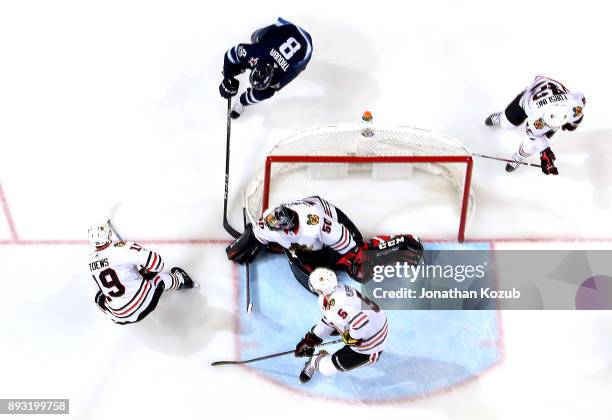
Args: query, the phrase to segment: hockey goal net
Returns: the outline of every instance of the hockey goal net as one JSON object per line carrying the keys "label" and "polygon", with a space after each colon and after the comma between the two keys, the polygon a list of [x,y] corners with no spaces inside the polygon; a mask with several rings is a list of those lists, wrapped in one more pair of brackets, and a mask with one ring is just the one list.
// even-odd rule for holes
{"label": "hockey goal net", "polygon": [[[276,144],[266,158],[263,172],[258,175],[250,182],[245,191],[245,207],[251,222],[256,222],[269,206],[271,182],[291,172],[305,169],[312,178],[348,177],[355,172],[370,172],[375,179],[410,179],[413,168],[446,179],[457,192],[459,207],[458,241],[462,242],[465,237],[465,229],[474,212],[475,206],[474,196],[471,188],[472,158],[470,153],[461,142],[443,134],[408,126],[388,126],[376,124],[340,124],[317,127],[300,132]],[[329,198],[325,191],[319,191],[320,196]],[[351,214],[350,209],[346,209],[347,214]]]}

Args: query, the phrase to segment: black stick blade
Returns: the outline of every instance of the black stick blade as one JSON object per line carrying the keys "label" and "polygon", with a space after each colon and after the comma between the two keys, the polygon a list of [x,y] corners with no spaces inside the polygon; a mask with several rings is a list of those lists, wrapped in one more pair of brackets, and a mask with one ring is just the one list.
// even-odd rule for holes
{"label": "black stick blade", "polygon": [[242,362],[236,361],[217,361],[211,363],[211,366],[218,366],[232,364],[239,364]]}

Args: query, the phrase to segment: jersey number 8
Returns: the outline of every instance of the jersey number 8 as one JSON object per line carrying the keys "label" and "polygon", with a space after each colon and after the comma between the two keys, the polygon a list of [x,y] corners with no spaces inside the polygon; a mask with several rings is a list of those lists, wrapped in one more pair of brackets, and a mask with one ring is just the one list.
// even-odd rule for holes
{"label": "jersey number 8", "polygon": [[293,56],[301,47],[300,43],[293,37],[289,37],[286,42],[279,47],[279,51],[283,56],[286,60],[290,60]]}

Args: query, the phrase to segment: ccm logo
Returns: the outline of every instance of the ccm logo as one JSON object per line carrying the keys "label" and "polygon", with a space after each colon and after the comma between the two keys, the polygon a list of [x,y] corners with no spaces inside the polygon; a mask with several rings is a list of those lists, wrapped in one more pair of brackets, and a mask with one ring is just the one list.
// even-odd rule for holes
{"label": "ccm logo", "polygon": [[405,240],[403,236],[395,238],[394,238],[388,241],[380,243],[378,247],[381,250],[383,250],[404,242]]}

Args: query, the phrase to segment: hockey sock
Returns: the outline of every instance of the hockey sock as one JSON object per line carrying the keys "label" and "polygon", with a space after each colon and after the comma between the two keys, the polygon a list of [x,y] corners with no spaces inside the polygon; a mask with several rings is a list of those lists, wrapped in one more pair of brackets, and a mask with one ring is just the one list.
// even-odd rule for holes
{"label": "hockey sock", "polygon": [[[183,280],[177,274],[171,274],[161,273],[157,276],[164,286],[164,290],[178,290],[179,286],[182,284]],[[154,282],[158,283],[157,278]]]}
{"label": "hockey sock", "polygon": [[515,128],[516,126],[509,121],[505,114],[505,112],[501,112],[500,119],[500,126],[503,128]]}
{"label": "hockey sock", "polygon": [[335,366],[332,361],[332,357],[329,355],[328,355],[321,357],[321,358],[318,363],[318,367],[320,372],[324,375],[327,376],[331,376],[335,375],[338,371],[338,370]]}

